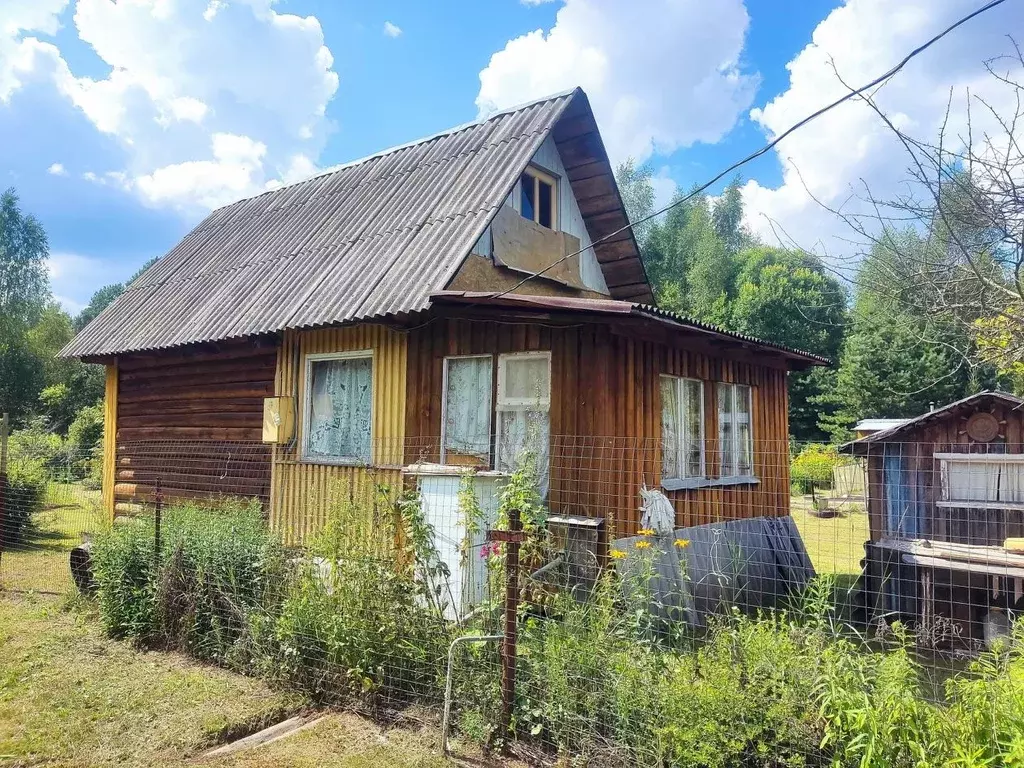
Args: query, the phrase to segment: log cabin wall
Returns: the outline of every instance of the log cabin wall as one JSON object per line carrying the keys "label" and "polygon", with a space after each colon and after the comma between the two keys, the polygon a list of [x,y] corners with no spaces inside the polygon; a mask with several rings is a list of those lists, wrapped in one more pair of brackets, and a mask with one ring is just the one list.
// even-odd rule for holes
{"label": "log cabin wall", "polygon": [[[667,374],[753,386],[754,468],[760,483],[665,492],[675,505],[677,526],[685,526],[766,515],[789,515],[788,399],[785,369],[754,364],[619,335],[606,325],[584,324],[573,327],[546,327],[540,324],[505,324],[472,320],[441,319],[410,333],[408,387],[406,417],[407,461],[439,461],[444,357],[448,356],[535,351],[551,351],[551,474],[549,500],[553,512],[605,517],[612,537],[630,535],[639,527],[640,485],[658,486],[661,470],[661,412],[659,375]],[[718,474],[717,418],[712,385],[704,384],[706,450],[709,476]]]}
{"label": "log cabin wall", "polygon": [[906,486],[905,495],[917,506],[920,516],[919,537],[962,544],[1000,546],[1007,537],[1024,536],[1024,511],[1011,509],[983,509],[939,507],[936,502],[942,500],[941,460],[934,458],[935,454],[948,453],[995,454],[1018,454],[1024,452],[1024,414],[1018,409],[992,398],[981,406],[980,410],[992,413],[1000,424],[1000,433],[990,442],[975,442],[966,433],[966,421],[977,410],[975,405],[967,404],[918,427],[899,432],[892,441],[880,441],[869,444],[867,460],[868,477],[867,496],[871,541],[877,541],[891,534],[887,531],[885,457],[887,450],[900,452],[905,462],[901,476]]}
{"label": "log cabin wall", "polygon": [[[122,503],[152,500],[157,479],[165,499],[224,496],[253,496],[268,499],[270,480],[270,449],[261,444],[263,398],[273,394],[277,354],[277,340],[264,338],[210,345],[195,345],[174,350],[120,355],[115,366],[108,367],[107,397],[115,399],[116,481],[112,489],[115,511]],[[116,371],[116,381],[111,381],[109,371]]]}
{"label": "log cabin wall", "polygon": [[[353,326],[284,332],[273,386],[276,395],[296,397],[296,440],[290,445],[273,447],[271,522],[289,544],[303,543],[324,524],[331,504],[352,501],[361,504],[372,503],[377,485],[400,486],[405,422],[407,336],[403,333],[380,325],[362,324]],[[306,406],[305,397],[306,355],[369,351],[373,354],[372,383],[372,465],[368,467],[346,466],[309,461],[302,458],[302,445]]]}

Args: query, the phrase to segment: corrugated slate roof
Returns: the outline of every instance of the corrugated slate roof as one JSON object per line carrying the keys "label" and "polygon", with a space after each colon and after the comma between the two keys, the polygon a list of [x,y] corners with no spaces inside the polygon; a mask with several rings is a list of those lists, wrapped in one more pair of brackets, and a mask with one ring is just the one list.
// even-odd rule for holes
{"label": "corrugated slate roof", "polygon": [[[262,334],[286,329],[401,316],[427,308],[430,293],[446,287],[536,151],[564,115],[572,124],[562,123],[560,137],[570,153],[586,149],[569,172],[573,187],[607,177],[611,172],[585,94],[577,89],[351,163],[319,176],[217,209],[129,286],[127,290],[61,351],[62,356],[93,357]],[[602,263],[614,263],[616,280],[608,280],[611,291],[645,295],[649,290],[632,234],[596,248]],[[618,191],[593,196],[590,228],[597,229],[624,215]]]}

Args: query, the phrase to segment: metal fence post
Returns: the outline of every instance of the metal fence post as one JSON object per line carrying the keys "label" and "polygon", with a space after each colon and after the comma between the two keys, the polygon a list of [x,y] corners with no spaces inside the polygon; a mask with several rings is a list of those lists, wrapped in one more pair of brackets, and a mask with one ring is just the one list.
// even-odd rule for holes
{"label": "metal fence post", "polygon": [[155,480],[155,496],[154,519],[155,532],[154,539],[154,567],[158,568],[160,563],[161,535],[162,512],[163,498],[161,488],[161,481],[159,477]]}
{"label": "metal fence post", "polygon": [[4,541],[6,537],[5,528],[6,523],[5,510],[7,482],[8,446],[9,422],[9,414],[5,411],[0,418],[0,559],[2,559]]}

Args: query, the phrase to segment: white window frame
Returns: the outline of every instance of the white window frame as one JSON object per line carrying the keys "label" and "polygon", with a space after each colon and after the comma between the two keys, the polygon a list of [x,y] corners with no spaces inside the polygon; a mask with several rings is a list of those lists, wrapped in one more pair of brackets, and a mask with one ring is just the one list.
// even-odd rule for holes
{"label": "white window frame", "polygon": [[[952,498],[952,484],[950,474],[950,464],[979,464],[996,466],[1001,475],[1004,465],[1019,467],[1024,464],[1024,454],[1014,453],[935,453],[932,458],[940,462],[941,499],[935,501],[936,508],[950,508],[1003,510],[1010,509],[1015,510],[1024,509],[1024,502],[996,500],[972,500],[961,498]],[[1001,488],[1003,483],[1001,477],[996,478],[996,487]]]}
{"label": "white window frame", "polygon": [[[493,459],[493,466],[498,467],[501,462],[500,452],[502,443],[501,425],[502,421],[496,414],[503,411],[542,411],[548,414],[550,434],[550,413],[552,377],[551,351],[532,351],[526,352],[503,353],[498,355],[496,371],[497,379],[497,392],[494,405],[495,417],[495,447]],[[528,359],[539,358],[546,360],[548,371],[548,391],[543,399],[535,397],[519,398],[509,398],[504,395],[504,379],[505,367],[509,359]]]}
{"label": "white window frame", "polygon": [[[376,363],[373,349],[327,353],[309,353],[304,356],[304,379],[303,394],[304,400],[302,429],[300,434],[301,460],[305,462],[328,465],[343,466],[364,466],[372,464],[374,453],[375,398],[377,386]],[[319,454],[309,455],[308,442],[312,417],[312,369],[314,363],[318,362],[347,359],[369,359],[371,363],[371,390],[370,395],[371,405],[369,442],[370,446],[370,456],[366,458],[362,457],[326,457]]]}
{"label": "white window frame", "polygon": [[[447,448],[446,444],[447,432],[447,415],[448,403],[447,398],[448,388],[449,362],[453,360],[478,359],[486,359],[490,361],[492,366],[491,377],[491,389],[489,393],[490,402],[488,409],[488,434],[489,440],[494,428],[495,421],[494,417],[496,404],[493,397],[495,368],[494,354],[477,354],[475,355],[457,355],[444,357],[442,381],[441,437],[440,458],[442,464],[446,463],[447,457]],[[487,462],[489,466],[492,451],[489,445]]]}
{"label": "white window frame", "polygon": [[[677,481],[707,479],[705,419],[705,389],[703,380],[689,377],[682,377],[669,374],[661,374],[659,379],[666,379],[672,381],[676,400],[676,411],[678,419],[676,435],[679,442],[676,447],[677,464],[674,475],[663,475],[662,480]],[[683,448],[687,442],[681,429],[687,422],[685,411],[686,401],[683,395],[685,382],[697,384],[700,390],[700,431],[699,436],[700,456],[699,475],[686,475],[686,459]],[[662,444],[666,438],[662,433]]]}
{"label": "white window frame", "polygon": [[[737,393],[742,389],[746,389],[748,400],[749,433],[750,463],[750,474],[743,474],[735,473],[727,475],[723,473],[725,446],[719,444],[719,475],[721,479],[744,478],[756,477],[755,468],[756,464],[755,451],[754,420],[754,386],[732,382],[715,382],[716,414],[721,411],[718,401],[720,387],[727,387],[729,392],[731,411],[734,420],[732,426],[730,439],[733,456],[737,465],[740,452],[739,432],[735,418],[738,413],[737,404]],[[721,444],[721,424],[718,424],[718,439]]]}
{"label": "white window frame", "polygon": [[[498,355],[497,376],[497,395],[495,405],[495,410],[544,410],[550,412],[551,388],[551,351],[532,351],[526,352],[503,353]],[[509,359],[529,359],[531,358],[541,358],[546,360],[548,369],[548,390],[543,399],[533,397],[523,398],[509,398],[504,395],[504,377],[505,367]],[[530,406],[543,406],[543,408],[534,408]]]}
{"label": "white window frame", "polygon": [[560,212],[559,207],[559,178],[550,172],[537,166],[531,164],[524,170],[516,184],[514,192],[514,207],[522,216],[522,193],[521,184],[523,175],[528,175],[533,179],[534,191],[534,215],[530,220],[541,226],[538,206],[539,198],[539,190],[538,179],[552,186],[552,223],[550,229],[554,231],[559,231]]}

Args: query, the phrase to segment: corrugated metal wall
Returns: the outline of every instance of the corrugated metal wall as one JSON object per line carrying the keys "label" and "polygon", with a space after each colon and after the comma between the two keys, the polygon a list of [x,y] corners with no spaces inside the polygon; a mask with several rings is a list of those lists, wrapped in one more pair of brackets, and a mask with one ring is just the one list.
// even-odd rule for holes
{"label": "corrugated metal wall", "polygon": [[[405,334],[380,325],[365,324],[356,326],[285,332],[280,346],[275,384],[276,395],[297,397],[296,439],[293,445],[274,449],[271,488],[271,523],[290,543],[303,543],[324,524],[331,504],[349,500],[370,503],[377,485],[384,484],[397,488],[401,483],[400,467],[402,463],[406,397],[407,338]],[[357,351],[373,350],[373,462],[371,467],[336,466],[301,461],[305,399],[305,355]]]}

